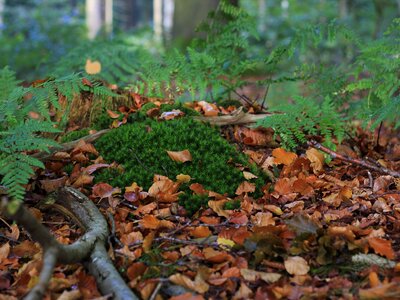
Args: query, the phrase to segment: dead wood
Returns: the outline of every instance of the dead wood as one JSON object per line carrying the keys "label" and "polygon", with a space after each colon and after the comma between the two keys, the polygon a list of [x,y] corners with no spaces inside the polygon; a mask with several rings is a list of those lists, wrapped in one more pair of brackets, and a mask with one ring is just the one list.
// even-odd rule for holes
{"label": "dead wood", "polygon": [[60,206],[73,213],[79,224],[85,232],[78,240],[69,245],[64,245],[59,243],[45,226],[36,219],[24,205],[20,205],[15,213],[10,213],[8,210],[9,201],[6,195],[2,197],[2,213],[24,227],[31,236],[33,240],[37,241],[43,249],[43,266],[39,278],[39,282],[28,294],[24,299],[35,300],[43,299],[47,287],[53,273],[54,268],[57,263],[68,264],[78,263],[82,262],[86,263],[89,270],[96,279],[99,288],[103,295],[112,295],[113,299],[138,299],[126,284],[117,271],[109,258],[104,246],[108,237],[108,225],[105,219],[93,202],[80,192],[70,187],[64,187],[49,199],[49,208],[53,205],[55,207]]}

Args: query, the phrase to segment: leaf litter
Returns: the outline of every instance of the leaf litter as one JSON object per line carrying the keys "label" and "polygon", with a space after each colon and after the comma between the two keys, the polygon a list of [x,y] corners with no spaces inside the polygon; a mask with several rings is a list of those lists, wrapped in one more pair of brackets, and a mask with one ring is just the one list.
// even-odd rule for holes
{"label": "leaf litter", "polygon": [[[155,173],[150,189],[145,190],[134,182],[123,190],[112,186],[105,182],[93,184],[96,172],[111,165],[103,161],[93,145],[82,141],[71,151],[55,153],[46,170],[37,173],[36,178],[39,184],[28,186],[30,202],[36,203],[50,192],[65,184],[75,186],[88,195],[108,217],[113,236],[109,245],[109,254],[129,285],[143,299],[154,299],[154,290],[159,294],[156,299],[352,299],[395,299],[400,297],[400,184],[397,178],[372,172],[338,160],[327,162],[323,154],[312,147],[300,149],[296,154],[274,146],[271,131],[233,125],[232,142],[263,170],[271,175],[271,181],[266,182],[261,196],[254,197],[255,185],[250,181],[258,176],[243,170],[245,180],[238,186],[234,197],[207,190],[195,179],[183,173],[172,179]],[[18,299],[37,282],[41,263],[41,251],[37,244],[31,241],[23,229],[3,221],[7,226],[1,226],[0,267],[0,291],[3,298]],[[95,281],[80,265],[56,269],[46,298],[91,299],[100,297]],[[81,230],[61,215],[42,211],[32,206],[31,211],[50,227],[58,240],[68,244],[79,236]],[[208,197],[208,205],[191,216],[177,202],[183,185],[188,185],[195,194]],[[232,112],[201,100],[193,107],[207,116],[213,117]],[[188,150],[165,149],[172,160],[182,163],[189,163],[192,157]],[[374,152],[382,164],[398,170],[400,166],[393,153],[389,154]],[[61,170],[68,163],[74,167],[69,175]],[[337,151],[351,151],[350,147],[340,146]],[[183,115],[174,113],[168,114],[168,119]],[[227,204],[237,202],[237,207],[229,208]],[[398,137],[393,136],[391,143],[398,143]],[[109,111],[110,117],[116,118],[118,114]],[[385,145],[393,152],[396,146]]]}

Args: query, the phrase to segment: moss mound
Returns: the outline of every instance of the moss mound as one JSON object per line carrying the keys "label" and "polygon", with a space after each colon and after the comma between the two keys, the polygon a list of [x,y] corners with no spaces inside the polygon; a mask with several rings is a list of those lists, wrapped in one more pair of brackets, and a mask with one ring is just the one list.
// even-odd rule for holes
{"label": "moss mound", "polygon": [[[161,174],[173,179],[179,174],[187,174],[193,178],[192,182],[200,183],[207,189],[220,193],[226,193],[230,195],[234,195],[236,188],[245,180],[241,171],[235,167],[235,162],[249,167],[252,172],[259,176],[256,183],[259,188],[265,183],[265,177],[259,172],[255,166],[249,166],[247,158],[243,155],[237,152],[235,148],[222,138],[217,130],[209,126],[188,118],[184,118],[162,122],[148,119],[144,122],[129,124],[113,130],[99,139],[96,143],[96,148],[105,159],[109,162],[115,161],[123,165],[125,172],[121,174],[116,170],[104,170],[95,177],[97,182],[101,181],[123,188],[136,182],[147,190],[152,183],[154,174]],[[188,149],[192,155],[192,161],[183,163],[173,161],[168,155],[166,151],[179,151]]]}

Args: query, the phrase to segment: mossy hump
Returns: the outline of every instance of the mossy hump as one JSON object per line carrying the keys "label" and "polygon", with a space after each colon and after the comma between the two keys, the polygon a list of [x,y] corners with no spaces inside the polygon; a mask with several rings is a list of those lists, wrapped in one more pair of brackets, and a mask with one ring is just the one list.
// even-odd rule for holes
{"label": "mossy hump", "polygon": [[[97,182],[104,181],[114,186],[125,187],[135,182],[146,189],[152,184],[154,174],[161,174],[173,179],[179,174],[186,174],[193,178],[192,182],[200,183],[207,189],[222,193],[233,195],[239,184],[245,180],[241,171],[235,167],[235,163],[248,165],[246,157],[237,152],[235,148],[222,138],[217,130],[205,124],[195,121],[190,118],[179,119],[161,122],[151,120],[125,125],[102,136],[96,143],[96,148],[105,159],[109,162],[115,161],[123,166],[125,170],[122,174],[114,170],[104,170],[95,177]],[[167,151],[179,151],[189,149],[192,156],[192,161],[183,163],[175,162],[168,156]],[[260,177],[258,182],[262,184],[263,180]]]}

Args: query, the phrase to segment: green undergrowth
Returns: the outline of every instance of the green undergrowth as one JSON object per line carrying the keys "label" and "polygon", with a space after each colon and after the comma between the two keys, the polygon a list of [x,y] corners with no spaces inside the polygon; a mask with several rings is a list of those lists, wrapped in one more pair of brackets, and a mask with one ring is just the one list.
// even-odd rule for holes
{"label": "green undergrowth", "polygon": [[[95,144],[96,148],[106,161],[111,162],[115,161],[123,166],[125,171],[121,173],[115,169],[104,170],[96,176],[96,182],[106,182],[112,185],[124,188],[136,182],[145,189],[149,188],[153,182],[154,174],[164,175],[174,180],[178,174],[186,174],[193,178],[191,182],[180,187],[186,193],[180,200],[188,211],[193,212],[205,204],[207,199],[191,195],[189,188],[190,183],[199,183],[209,190],[233,196],[238,186],[245,180],[242,172],[237,166],[243,166],[259,177],[255,181],[257,188],[256,194],[260,192],[260,188],[264,185],[267,178],[254,165],[250,165],[247,158],[221,137],[219,132],[210,126],[193,120],[189,117],[167,121],[159,121],[148,119],[143,122],[137,122],[115,129],[101,137]],[[183,163],[173,161],[168,155],[166,151],[180,151],[189,149],[192,156],[192,161]]]}

